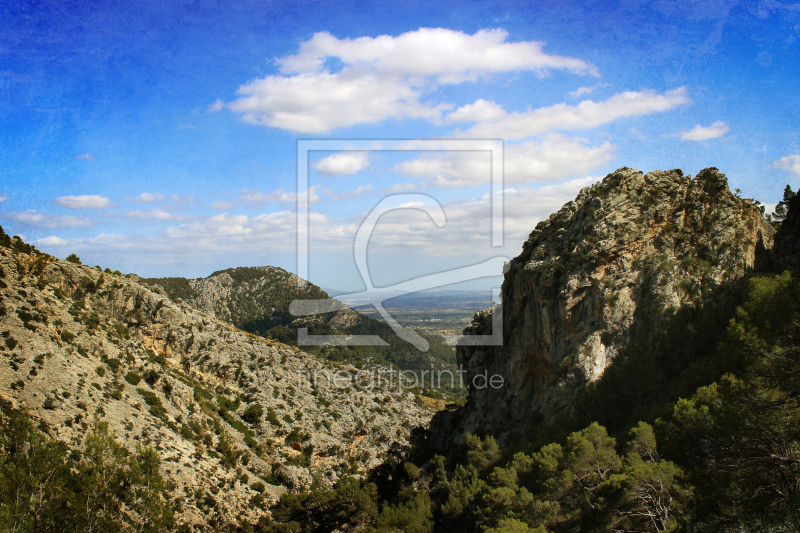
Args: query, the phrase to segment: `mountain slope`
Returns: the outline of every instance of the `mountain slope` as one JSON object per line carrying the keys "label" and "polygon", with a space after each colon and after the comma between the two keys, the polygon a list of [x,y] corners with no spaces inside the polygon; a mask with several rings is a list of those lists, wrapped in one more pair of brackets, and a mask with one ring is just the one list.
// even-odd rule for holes
{"label": "mountain slope", "polygon": [[263,267],[239,267],[216,272],[206,278],[191,279],[179,278],[162,278],[142,279],[141,282],[153,287],[161,286],[172,299],[180,299],[192,307],[217,317],[245,331],[296,346],[298,328],[308,328],[311,335],[379,335],[390,346],[354,346],[320,347],[304,346],[303,349],[331,360],[359,364],[370,362],[407,369],[429,369],[431,362],[439,368],[455,370],[455,351],[438,336],[424,335],[431,347],[425,354],[398,337],[386,323],[366,316],[351,309],[316,316],[296,318],[287,311],[293,299],[324,299],[329,297],[321,288],[307,282],[304,288],[298,288],[299,277],[280,268],[267,266]]}
{"label": "mountain slope", "polygon": [[[161,469],[180,522],[212,530],[223,525],[257,521],[268,514],[267,505],[284,492],[309,486],[313,475],[328,485],[345,473],[366,471],[408,444],[411,428],[426,425],[431,413],[417,405],[413,396],[376,378],[373,390],[349,385],[345,378],[358,372],[354,367],[329,363],[291,347],[235,329],[228,324],[137,283],[133,277],[57,260],[3,234],[0,250],[0,397],[26,408],[36,424],[54,438],[79,451],[89,425],[103,419],[125,447],[132,451],[137,444],[154,445],[162,457]],[[338,383],[325,378],[335,371],[341,374]],[[361,382],[368,382],[371,375],[363,372]]]}

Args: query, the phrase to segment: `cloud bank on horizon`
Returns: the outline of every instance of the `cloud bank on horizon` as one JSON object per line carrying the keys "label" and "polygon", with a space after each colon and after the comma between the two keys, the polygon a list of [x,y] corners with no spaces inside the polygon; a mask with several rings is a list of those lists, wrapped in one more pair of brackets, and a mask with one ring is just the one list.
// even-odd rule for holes
{"label": "cloud bank on horizon", "polygon": [[[9,143],[10,162],[0,199],[2,224],[56,256],[76,252],[87,260],[150,275],[206,275],[215,269],[248,264],[274,264],[295,270],[297,202],[310,206],[310,246],[318,265],[328,262],[353,271],[352,240],[364,216],[384,195],[411,191],[428,195],[444,206],[448,225],[438,231],[422,213],[396,212],[382,216],[369,250],[386,258],[388,284],[404,276],[411,258],[438,268],[501,254],[514,256],[534,225],[614,168],[631,165],[646,171],[658,168],[718,166],[744,189],[760,195],[766,188],[753,171],[767,169],[777,191],[800,177],[800,149],[770,136],[797,139],[797,95],[785,95],[789,117],[750,112],[733,102],[738,90],[748,100],[775,100],[760,81],[733,89],[722,79],[739,66],[740,35],[725,28],[763,23],[765,33],[780,31],[785,58],[770,48],[766,67],[763,41],[754,45],[747,75],[777,76],[786,84],[798,77],[786,67],[796,58],[800,16],[792,10],[729,7],[688,13],[661,3],[638,12],[622,7],[608,16],[550,18],[551,28],[531,15],[517,14],[523,21],[502,28],[489,16],[475,16],[469,29],[437,25],[437,16],[424,16],[410,29],[370,11],[381,31],[327,30],[324,15],[312,23],[315,32],[281,30],[281,38],[262,49],[275,59],[233,58],[236,50],[219,45],[218,60],[202,61],[213,49],[175,54],[173,69],[194,68],[172,85],[143,82],[140,100],[117,122],[88,121],[78,128],[65,119],[56,123],[67,137],[49,148],[64,157],[25,168],[26,149]],[[381,139],[437,139],[504,139],[505,245],[499,250],[489,244],[491,153],[483,151],[388,149]],[[308,189],[296,190],[295,143],[298,138],[375,139],[374,149],[310,153]],[[312,282],[358,290],[353,272],[312,266]],[[583,40],[567,37],[594,22],[599,32],[621,19],[616,43],[599,34]],[[668,35],[686,19],[686,50],[676,50]],[[209,13],[201,22],[210,34],[221,37],[223,25]],[[74,109],[95,109],[89,98],[63,96]],[[82,52],[67,38],[55,55],[66,58]],[[641,40],[648,32],[663,51],[646,55]],[[762,147],[744,161],[741,145],[760,138]],[[258,36],[256,11],[251,27],[244,21],[243,42]],[[63,85],[80,84],[79,74],[58,71]],[[39,113],[32,103],[24,110],[35,124]],[[103,91],[114,93],[116,80],[103,79]],[[11,139],[15,131],[7,121],[0,138]],[[17,64],[20,73],[38,65]],[[197,61],[214,65],[205,72]],[[37,186],[25,191],[26,179]]]}

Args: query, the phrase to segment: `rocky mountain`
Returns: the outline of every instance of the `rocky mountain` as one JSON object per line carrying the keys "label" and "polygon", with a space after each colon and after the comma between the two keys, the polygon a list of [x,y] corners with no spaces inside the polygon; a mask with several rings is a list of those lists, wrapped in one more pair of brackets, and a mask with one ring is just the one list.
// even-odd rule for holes
{"label": "rocky mountain", "polygon": [[295,317],[289,313],[289,304],[296,299],[327,299],[329,294],[313,284],[306,282],[304,287],[298,287],[298,276],[276,267],[239,267],[216,272],[205,278],[192,279],[180,278],[156,278],[139,281],[158,290],[163,289],[168,296],[229,323],[242,330],[292,345],[297,345],[297,329],[306,327],[311,335],[379,335],[389,346],[351,346],[321,347],[303,346],[304,350],[329,360],[353,363],[359,365],[371,363],[408,369],[429,369],[432,362],[438,368],[455,370],[455,352],[440,336],[423,334],[430,346],[428,352],[422,352],[396,335],[386,323],[369,317],[352,309],[306,317]]}
{"label": "rocky mountain", "polygon": [[329,486],[345,473],[361,474],[408,445],[411,428],[427,425],[431,413],[417,404],[414,397],[386,379],[348,365],[325,361],[291,347],[238,329],[207,311],[202,311],[137,282],[137,277],[60,260],[39,252],[22,241],[2,234],[0,261],[0,397],[26,410],[41,431],[79,451],[89,426],[105,420],[123,446],[132,451],[137,444],[154,446],[161,456],[161,471],[179,523],[196,525],[201,530],[217,530],[223,526],[258,521],[282,492],[307,488],[314,478]]}
{"label": "rocky mountain", "polygon": [[[288,313],[289,303],[295,299],[319,299],[329,297],[320,288],[310,283],[304,283],[296,276],[276,266],[233,268],[215,272],[206,278],[190,279],[177,277],[148,279],[143,277],[140,282],[149,286],[163,288],[170,298],[183,300],[186,304],[246,331],[266,336],[271,329],[291,323],[296,319]],[[317,319],[318,323],[327,323],[321,319]]]}
{"label": "rocky mountain", "polygon": [[[596,184],[582,190],[577,197],[537,226],[524,244],[522,253],[511,261],[503,283],[501,306],[478,313],[464,334],[484,334],[491,331],[492,314],[502,312],[503,346],[481,348],[463,343],[457,348],[458,360],[467,369],[466,380],[471,392],[468,404],[458,412],[438,414],[433,424],[440,445],[459,440],[468,432],[508,437],[512,429],[520,433],[538,424],[552,422],[556,417],[575,415],[575,401],[580,391],[590,390],[620,353],[634,342],[654,348],[665,339],[668,318],[684,310],[697,309],[711,302],[723,308],[736,298],[736,282],[754,268],[769,264],[774,231],[757,202],[739,198],[729,190],[726,177],[714,168],[705,169],[693,179],[679,170],[643,172],[623,167]],[[482,376],[500,375],[504,380],[502,388],[487,387]],[[697,332],[698,325],[688,313],[684,331]]]}

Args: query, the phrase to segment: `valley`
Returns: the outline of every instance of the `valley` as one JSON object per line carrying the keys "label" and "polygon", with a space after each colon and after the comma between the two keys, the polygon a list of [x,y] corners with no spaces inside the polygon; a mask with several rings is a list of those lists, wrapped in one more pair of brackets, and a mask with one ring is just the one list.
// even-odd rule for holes
{"label": "valley", "polygon": [[[737,524],[746,530],[775,517],[773,509],[792,509],[791,489],[797,485],[798,358],[800,198],[787,193],[783,221],[768,220],[759,204],[732,194],[718,169],[706,169],[693,178],[677,170],[647,173],[623,167],[588,188],[535,228],[504,276],[501,302],[492,302],[490,291],[435,291],[388,299],[385,309],[430,342],[429,352],[417,352],[368,309],[348,309],[300,318],[287,312],[292,299],[328,299],[328,293],[277,267],[230,268],[203,278],[145,278],[83,264],[74,253],[62,261],[0,231],[0,396],[3,475],[18,499],[4,504],[13,520],[42,517],[38,529],[135,527],[155,531],[492,531],[661,531],[647,516],[672,529],[694,519],[697,531],[715,531],[718,524]],[[301,327],[315,334],[382,336],[387,346],[297,346]],[[503,345],[473,346],[468,337],[492,333],[492,316],[502,305]],[[459,373],[466,386],[429,386],[434,373]],[[135,489],[121,494],[95,476],[107,471]],[[58,476],[57,491],[34,493],[41,476]],[[29,462],[44,453],[50,462]]]}

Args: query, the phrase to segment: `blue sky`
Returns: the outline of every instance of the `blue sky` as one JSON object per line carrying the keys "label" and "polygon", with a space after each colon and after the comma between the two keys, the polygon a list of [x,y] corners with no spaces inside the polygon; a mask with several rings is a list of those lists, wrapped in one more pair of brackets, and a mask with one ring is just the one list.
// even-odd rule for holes
{"label": "blue sky", "polygon": [[[709,166],[719,167],[746,196],[774,205],[786,184],[800,183],[800,56],[800,5],[776,2],[632,0],[614,2],[334,2],[83,2],[73,7],[60,2],[6,2],[0,12],[0,223],[10,234],[20,234],[43,250],[62,258],[74,251],[87,263],[147,276],[204,276],[224,267],[270,264],[298,272],[296,239],[297,143],[299,139],[341,140],[342,150],[310,153],[309,189],[299,196],[310,201],[309,278],[326,288],[363,289],[353,256],[353,237],[368,212],[390,193],[426,194],[442,205],[448,223],[440,229],[419,209],[386,213],[377,226],[367,254],[376,287],[501,256],[513,257],[534,225],[594,181],[621,166],[649,170],[679,168],[692,175]],[[488,151],[398,150],[392,139],[504,139],[505,167],[505,239],[502,248],[491,245]],[[374,140],[370,151],[347,151],[347,141]]]}

